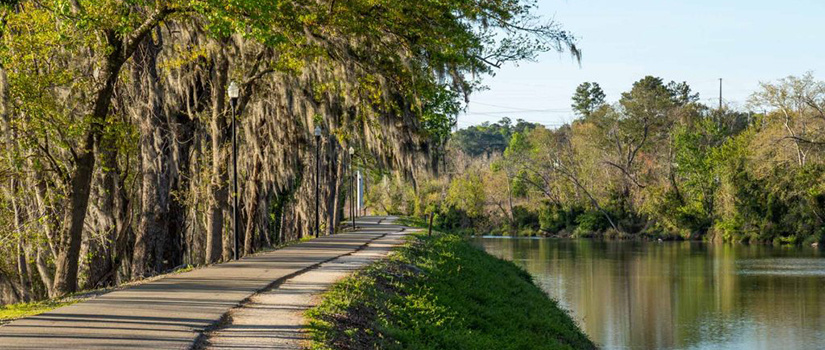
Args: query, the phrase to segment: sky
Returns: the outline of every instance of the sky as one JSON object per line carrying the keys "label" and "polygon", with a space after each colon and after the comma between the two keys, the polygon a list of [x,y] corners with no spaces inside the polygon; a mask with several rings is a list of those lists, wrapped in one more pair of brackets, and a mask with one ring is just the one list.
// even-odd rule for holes
{"label": "sky", "polygon": [[576,36],[583,55],[580,65],[569,54],[552,52],[540,55],[537,61],[505,66],[497,70],[494,77],[486,77],[483,82],[489,89],[471,94],[467,112],[458,116],[458,128],[507,117],[540,123],[552,127],[569,122],[575,118],[570,107],[572,94],[582,81],[598,82],[612,104],[637,81],[647,75],[660,76],[666,81],[686,81],[700,96],[702,102],[714,105],[718,104],[719,78],[723,78],[723,99],[730,107],[746,110],[748,97],[759,88],[759,84],[811,71],[817,79],[825,80],[825,0],[546,0],[538,0],[538,14],[557,23]]}

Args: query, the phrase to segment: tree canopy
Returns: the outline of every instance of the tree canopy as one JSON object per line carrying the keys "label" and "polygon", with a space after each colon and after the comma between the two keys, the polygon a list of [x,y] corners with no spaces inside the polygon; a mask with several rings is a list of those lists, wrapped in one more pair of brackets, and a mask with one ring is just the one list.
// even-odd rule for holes
{"label": "tree canopy", "polygon": [[[445,155],[447,140],[466,98],[482,84],[481,79],[505,63],[534,59],[541,51],[565,51],[579,57],[575,38],[554,22],[534,16],[534,1],[432,1],[345,0],[341,1],[164,0],[152,1],[83,0],[33,1],[4,1],[0,7],[0,126],[4,134],[0,179],[5,183],[0,198],[0,302],[21,301],[67,294],[82,288],[95,288],[156,274],[181,265],[217,262],[231,257],[231,231],[241,232],[243,254],[313,233],[313,183],[322,185],[322,230],[332,232],[343,216],[349,161],[342,150],[356,148],[355,166],[395,171],[415,177]],[[230,192],[231,125],[237,121],[240,192]],[[233,81],[241,88],[235,116],[225,91]],[[314,159],[312,129],[322,127],[321,160]],[[235,225],[229,219],[229,202],[238,196],[241,218]],[[313,171],[317,160],[322,164],[319,179]]]}

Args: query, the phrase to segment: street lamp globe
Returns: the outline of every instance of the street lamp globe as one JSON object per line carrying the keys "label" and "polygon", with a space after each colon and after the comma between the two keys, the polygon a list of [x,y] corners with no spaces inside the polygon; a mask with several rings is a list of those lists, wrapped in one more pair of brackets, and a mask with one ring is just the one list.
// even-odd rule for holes
{"label": "street lamp globe", "polygon": [[354,155],[355,151],[356,150],[352,147],[349,147],[349,154],[350,156]]}
{"label": "street lamp globe", "polygon": [[239,87],[235,81],[231,82],[228,88],[228,94],[231,99],[237,99],[239,96],[240,90],[239,92]]}
{"label": "street lamp globe", "polygon": [[314,134],[316,137],[320,137],[321,135],[321,131],[322,131],[320,126],[316,126],[314,130]]}

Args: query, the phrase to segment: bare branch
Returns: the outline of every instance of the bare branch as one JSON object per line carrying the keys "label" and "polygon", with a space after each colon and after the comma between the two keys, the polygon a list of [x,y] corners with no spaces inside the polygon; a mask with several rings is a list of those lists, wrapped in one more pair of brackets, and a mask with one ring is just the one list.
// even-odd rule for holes
{"label": "bare branch", "polygon": [[628,178],[637,186],[640,188],[645,188],[646,186],[639,183],[632,174],[631,174],[623,167],[615,163],[608,161],[603,161],[603,163],[614,167],[622,171],[623,174]]}

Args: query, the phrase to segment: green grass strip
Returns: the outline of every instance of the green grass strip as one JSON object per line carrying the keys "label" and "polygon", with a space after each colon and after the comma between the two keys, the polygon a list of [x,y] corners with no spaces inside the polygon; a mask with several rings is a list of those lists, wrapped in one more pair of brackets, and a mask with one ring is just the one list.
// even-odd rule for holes
{"label": "green grass strip", "polygon": [[307,311],[312,349],[595,349],[594,345],[581,331],[567,313],[534,284],[526,272],[512,263],[494,257],[474,247],[460,237],[453,235],[440,235],[430,238],[418,235],[388,259],[371,265],[334,285],[325,295],[320,305]]}
{"label": "green grass strip", "polygon": [[36,302],[12,304],[8,305],[0,306],[0,323],[19,318],[37,315],[51,310],[56,308],[73,304],[80,300],[68,300],[62,301],[46,300]]}

